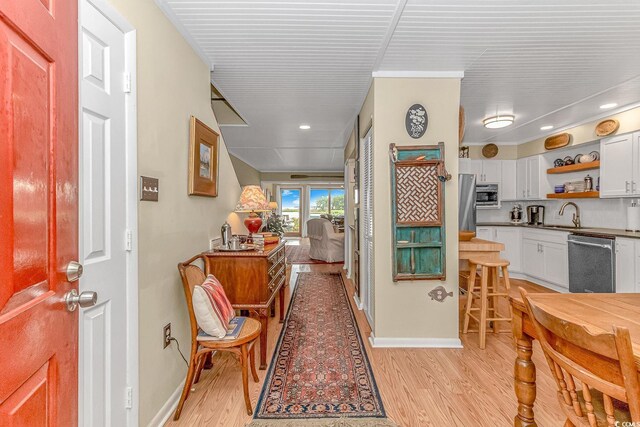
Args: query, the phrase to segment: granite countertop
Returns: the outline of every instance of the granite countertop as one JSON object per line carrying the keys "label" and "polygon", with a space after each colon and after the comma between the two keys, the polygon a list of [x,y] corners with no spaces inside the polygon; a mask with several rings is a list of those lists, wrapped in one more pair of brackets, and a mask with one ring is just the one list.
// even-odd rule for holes
{"label": "granite countertop", "polygon": [[610,235],[618,237],[635,238],[640,239],[640,232],[634,232],[621,229],[600,228],[594,227],[582,227],[578,229],[570,226],[552,225],[535,226],[524,223],[516,224],[509,222],[482,222],[475,224],[480,227],[485,226],[500,226],[517,227],[555,231],[569,232],[587,235]]}

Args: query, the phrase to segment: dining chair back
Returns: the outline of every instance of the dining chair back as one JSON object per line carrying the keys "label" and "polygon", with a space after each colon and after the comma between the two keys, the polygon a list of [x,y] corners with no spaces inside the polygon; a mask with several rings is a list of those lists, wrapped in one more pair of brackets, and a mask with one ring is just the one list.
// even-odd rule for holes
{"label": "dining chair back", "polygon": [[588,327],[559,318],[529,298],[526,291],[520,287],[521,294],[558,389],[558,399],[567,419],[565,426],[614,426],[626,422],[633,422],[640,426],[640,381],[628,329],[611,325],[612,332],[592,331]]}

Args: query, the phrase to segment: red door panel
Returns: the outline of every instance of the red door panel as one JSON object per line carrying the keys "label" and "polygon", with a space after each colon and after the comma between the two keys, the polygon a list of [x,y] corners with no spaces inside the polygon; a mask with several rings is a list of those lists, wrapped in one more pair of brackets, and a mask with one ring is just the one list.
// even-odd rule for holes
{"label": "red door panel", "polygon": [[77,424],[77,312],[67,312],[63,299],[65,293],[78,285],[66,282],[65,270],[68,263],[77,257],[77,1],[0,0],[0,327],[0,425],[34,425],[71,426]]}

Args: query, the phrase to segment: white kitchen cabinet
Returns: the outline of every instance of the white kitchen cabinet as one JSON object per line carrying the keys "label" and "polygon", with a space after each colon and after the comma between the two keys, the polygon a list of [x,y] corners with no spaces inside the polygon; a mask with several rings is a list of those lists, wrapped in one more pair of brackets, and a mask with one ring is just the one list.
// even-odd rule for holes
{"label": "white kitchen cabinet", "polygon": [[501,200],[505,201],[514,200],[518,200],[517,185],[517,160],[502,160],[502,176],[500,189],[501,195]]}
{"label": "white kitchen cabinet", "polygon": [[616,238],[615,249],[616,247],[616,293],[632,293],[636,292],[636,243],[635,239]]}
{"label": "white kitchen cabinet", "polygon": [[540,279],[559,287],[568,290],[569,285],[568,280],[568,252],[567,237],[568,233],[562,232],[535,230],[523,230],[522,243],[522,260],[523,272],[529,276]]}
{"label": "white kitchen cabinet", "polygon": [[541,192],[541,173],[540,168],[541,160],[541,156],[534,156],[527,158],[527,199],[540,199],[542,195]]}
{"label": "white kitchen cabinet", "polygon": [[538,155],[517,160],[516,166],[516,191],[518,199],[527,200],[540,200],[544,198],[548,187],[545,183],[546,174],[544,172],[545,164],[542,157]]}
{"label": "white kitchen cabinet", "polygon": [[526,275],[544,280],[544,267],[543,269],[544,261],[543,254],[541,250],[540,242],[528,239],[523,239],[522,244],[522,265],[523,271]]}
{"label": "white kitchen cabinet", "polygon": [[508,268],[510,272],[522,272],[521,261],[521,230],[517,227],[495,227],[494,241],[505,244],[505,250],[501,253],[501,257],[511,262]]}
{"label": "white kitchen cabinet", "polygon": [[478,238],[484,240],[493,240],[495,235],[495,229],[492,227],[476,227],[476,238]]}
{"label": "white kitchen cabinet", "polygon": [[640,131],[633,134],[618,135],[610,138],[602,139],[600,143],[601,162],[600,169],[600,197],[604,198],[609,197],[623,197],[636,196],[640,195]]}
{"label": "white kitchen cabinet", "polygon": [[568,274],[568,245],[555,243],[543,242],[542,241],[541,246],[543,254],[544,272],[544,280],[548,281],[564,288],[568,289],[569,285]]}
{"label": "white kitchen cabinet", "polygon": [[516,193],[518,199],[523,200],[527,198],[527,158],[523,158],[516,161]]}
{"label": "white kitchen cabinet", "polygon": [[503,161],[499,160],[482,160],[482,178],[481,182],[494,183],[501,183],[502,179],[502,167]]}

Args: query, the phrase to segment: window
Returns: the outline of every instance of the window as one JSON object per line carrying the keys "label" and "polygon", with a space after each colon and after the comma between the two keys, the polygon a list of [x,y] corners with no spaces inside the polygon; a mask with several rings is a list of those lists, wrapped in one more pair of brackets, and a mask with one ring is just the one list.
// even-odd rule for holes
{"label": "window", "polygon": [[344,189],[323,189],[311,188],[310,193],[309,218],[318,218],[323,216],[329,219],[344,217]]}

